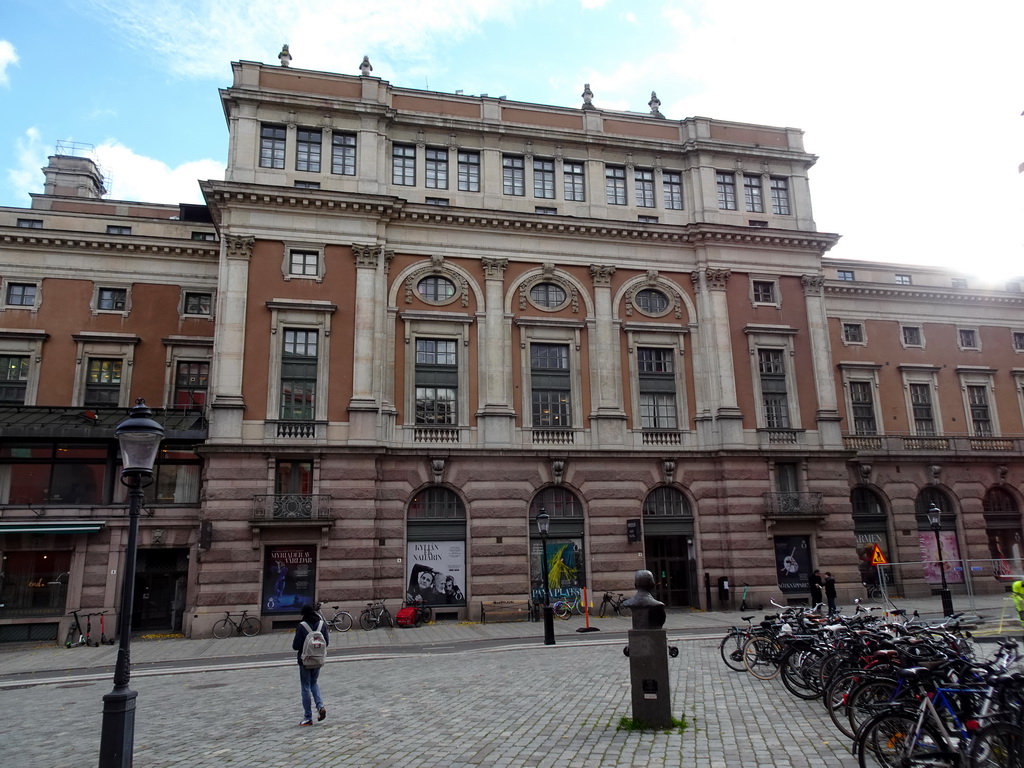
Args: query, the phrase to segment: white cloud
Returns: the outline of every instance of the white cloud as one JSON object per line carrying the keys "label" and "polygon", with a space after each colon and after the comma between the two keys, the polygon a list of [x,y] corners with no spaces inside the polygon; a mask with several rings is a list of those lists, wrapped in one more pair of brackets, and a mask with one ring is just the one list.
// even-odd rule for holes
{"label": "white cloud", "polygon": [[161,203],[203,203],[198,181],[210,179],[224,179],[224,167],[222,163],[208,159],[187,162],[172,168],[160,160],[140,155],[122,144],[109,140],[94,149],[97,161],[109,179],[109,198],[120,200],[136,200]]}
{"label": "white cloud", "polygon": [[12,43],[6,40],[0,40],[0,85],[9,86],[10,82],[8,72],[8,68],[15,65],[19,62],[19,58]]}
{"label": "white cloud", "polygon": [[48,150],[43,144],[39,130],[33,127],[26,130],[22,137],[16,140],[14,153],[16,166],[7,170],[7,175],[11,188],[20,196],[24,197],[24,205],[29,203],[29,192],[41,192],[43,188],[43,175],[41,169],[47,164]]}

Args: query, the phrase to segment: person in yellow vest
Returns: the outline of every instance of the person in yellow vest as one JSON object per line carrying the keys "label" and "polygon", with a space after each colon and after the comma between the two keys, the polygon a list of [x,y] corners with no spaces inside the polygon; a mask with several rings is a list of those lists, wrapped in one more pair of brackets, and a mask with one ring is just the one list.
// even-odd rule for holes
{"label": "person in yellow vest", "polygon": [[1023,630],[1024,628],[1024,581],[1018,579],[1011,585],[1011,595]]}

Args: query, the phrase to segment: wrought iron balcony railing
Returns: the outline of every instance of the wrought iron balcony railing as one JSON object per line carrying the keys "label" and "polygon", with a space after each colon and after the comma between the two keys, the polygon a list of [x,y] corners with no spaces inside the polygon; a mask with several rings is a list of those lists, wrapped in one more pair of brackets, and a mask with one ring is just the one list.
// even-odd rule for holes
{"label": "wrought iron balcony railing", "polygon": [[824,511],[821,492],[792,492],[788,493],[780,492],[768,492],[763,494],[765,516],[770,518],[823,517]]}
{"label": "wrought iron balcony railing", "polygon": [[279,521],[328,520],[332,519],[331,496],[326,494],[262,494],[253,496],[252,521]]}

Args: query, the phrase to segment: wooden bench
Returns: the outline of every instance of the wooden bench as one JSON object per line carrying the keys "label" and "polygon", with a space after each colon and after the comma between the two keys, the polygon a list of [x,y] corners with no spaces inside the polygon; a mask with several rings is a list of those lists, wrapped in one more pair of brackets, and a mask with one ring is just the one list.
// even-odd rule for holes
{"label": "wooden bench", "polygon": [[481,602],[481,622],[486,623],[487,621],[496,622],[532,621],[532,602],[526,598],[517,600],[501,600],[485,602]]}

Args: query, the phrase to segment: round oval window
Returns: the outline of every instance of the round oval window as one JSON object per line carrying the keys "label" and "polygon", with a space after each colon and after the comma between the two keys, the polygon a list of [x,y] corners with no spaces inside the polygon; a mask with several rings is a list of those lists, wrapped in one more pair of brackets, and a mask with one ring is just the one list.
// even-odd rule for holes
{"label": "round oval window", "polygon": [[645,289],[638,292],[634,298],[634,305],[640,310],[648,314],[656,315],[664,313],[669,308],[669,302],[667,297],[659,291],[651,289]]}
{"label": "round oval window", "polygon": [[553,283],[539,283],[530,288],[530,298],[536,305],[546,308],[555,308],[560,306],[566,302],[566,293],[563,288]]}
{"label": "round oval window", "polygon": [[437,302],[443,302],[452,298],[456,292],[455,284],[450,280],[441,276],[429,276],[419,281],[417,289],[422,298],[428,301]]}

